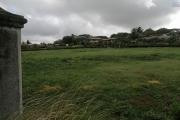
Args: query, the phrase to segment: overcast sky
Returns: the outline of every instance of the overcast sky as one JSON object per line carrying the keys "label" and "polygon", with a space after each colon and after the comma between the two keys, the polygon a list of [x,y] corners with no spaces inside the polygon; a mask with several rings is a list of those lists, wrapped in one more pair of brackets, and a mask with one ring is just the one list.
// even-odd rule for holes
{"label": "overcast sky", "polygon": [[26,24],[22,32],[23,40],[27,40],[28,39],[33,42],[51,42],[57,39],[61,38],[65,35],[78,34],[106,35],[108,36],[113,33],[122,32],[128,32],[134,27],[141,26],[145,29],[146,28],[150,28],[157,29],[161,27],[174,28],[180,28],[180,0],[0,0],[0,6],[11,12],[18,14],[24,15],[28,20],[28,24]]}

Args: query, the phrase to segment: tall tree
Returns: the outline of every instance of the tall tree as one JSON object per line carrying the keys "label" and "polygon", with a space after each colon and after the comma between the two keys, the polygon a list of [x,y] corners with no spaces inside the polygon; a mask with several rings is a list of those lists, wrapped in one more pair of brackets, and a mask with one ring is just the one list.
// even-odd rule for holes
{"label": "tall tree", "polygon": [[73,40],[72,36],[64,36],[62,40],[63,42],[63,43],[71,45],[73,44]]}
{"label": "tall tree", "polygon": [[28,45],[32,44],[28,39],[26,42],[27,46]]}
{"label": "tall tree", "polygon": [[138,28],[133,28],[131,32],[131,38],[133,39],[137,39],[141,37],[143,33],[143,29],[140,27],[136,27]]}
{"label": "tall tree", "polygon": [[155,31],[153,29],[149,28],[145,30],[143,34],[145,35],[143,36],[151,36],[155,34]]}

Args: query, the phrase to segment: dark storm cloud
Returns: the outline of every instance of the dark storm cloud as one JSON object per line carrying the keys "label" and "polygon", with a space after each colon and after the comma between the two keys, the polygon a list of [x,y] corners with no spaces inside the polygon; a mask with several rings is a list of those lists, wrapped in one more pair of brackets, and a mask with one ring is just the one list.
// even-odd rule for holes
{"label": "dark storm cloud", "polygon": [[76,11],[78,13],[86,14],[90,13],[99,14],[104,22],[106,22],[110,24],[122,26],[131,28],[135,26],[140,25],[147,27],[153,27],[167,22],[168,20],[168,15],[175,11],[174,10],[171,4],[170,0],[153,0],[155,1],[147,0],[91,0],[84,2],[84,0],[78,0],[78,2],[75,0],[69,0],[69,5],[72,11]]}
{"label": "dark storm cloud", "polygon": [[85,33],[96,34],[100,35],[101,34],[105,35],[120,31],[127,31],[132,28],[140,25],[145,28],[152,27],[157,27],[169,23],[170,21],[169,15],[176,12],[175,8],[172,7],[172,0],[8,0],[4,1],[1,0],[1,5],[3,2],[3,6],[7,7],[7,9],[13,12],[25,15],[29,19],[29,23],[26,26],[23,33],[25,38],[27,36],[34,39],[35,36],[50,38],[55,38],[74,33],[75,34],[80,34]]}

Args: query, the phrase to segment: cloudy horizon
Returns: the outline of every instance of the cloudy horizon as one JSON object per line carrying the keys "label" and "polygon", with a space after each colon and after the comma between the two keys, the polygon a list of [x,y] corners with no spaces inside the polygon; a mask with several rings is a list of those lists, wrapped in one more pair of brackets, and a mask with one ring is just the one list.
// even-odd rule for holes
{"label": "cloudy horizon", "polygon": [[19,0],[0,0],[0,6],[11,12],[25,16],[28,20],[28,24],[26,24],[22,32],[23,40],[29,40],[34,43],[47,42],[52,42],[66,35],[76,34],[77,35],[82,34],[101,35],[105,35],[109,36],[114,33],[123,32],[128,32],[134,27],[140,26],[145,29],[150,28],[156,29],[164,27],[169,28],[180,28],[180,0],[138,0],[134,1],[130,0],[72,0],[30,0],[32,1],[26,0],[21,1]]}

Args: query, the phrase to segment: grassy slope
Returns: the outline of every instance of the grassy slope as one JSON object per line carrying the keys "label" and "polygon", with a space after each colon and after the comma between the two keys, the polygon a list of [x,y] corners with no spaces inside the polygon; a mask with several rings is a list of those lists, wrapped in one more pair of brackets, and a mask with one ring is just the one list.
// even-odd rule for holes
{"label": "grassy slope", "polygon": [[86,49],[62,50],[23,52],[23,84],[25,107],[25,112],[21,119],[25,119],[29,118],[31,120],[40,118],[64,120],[112,120],[167,120],[180,119],[180,48],[134,48],[132,49]]}

